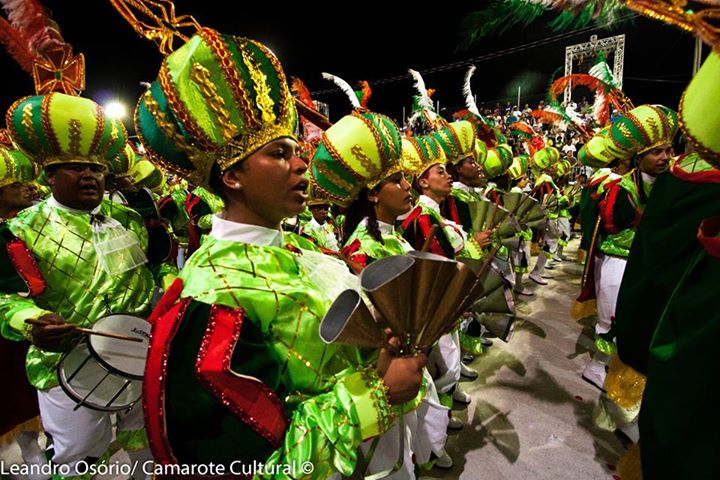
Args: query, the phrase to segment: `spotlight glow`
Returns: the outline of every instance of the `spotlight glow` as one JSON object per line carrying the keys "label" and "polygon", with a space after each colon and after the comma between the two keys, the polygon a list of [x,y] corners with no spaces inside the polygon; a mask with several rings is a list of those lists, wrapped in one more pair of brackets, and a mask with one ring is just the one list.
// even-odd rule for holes
{"label": "spotlight glow", "polygon": [[110,101],[104,105],[104,109],[105,113],[108,117],[117,119],[121,119],[125,118],[127,114],[127,110],[124,104],[118,101]]}

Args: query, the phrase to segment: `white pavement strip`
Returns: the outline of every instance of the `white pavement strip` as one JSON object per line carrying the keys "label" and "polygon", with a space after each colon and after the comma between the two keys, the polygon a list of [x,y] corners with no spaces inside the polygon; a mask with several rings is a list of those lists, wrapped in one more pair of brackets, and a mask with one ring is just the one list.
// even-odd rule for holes
{"label": "white pavement strip", "polygon": [[[434,469],[421,475],[421,479],[544,480],[613,479],[614,467],[624,450],[619,441],[610,433],[595,428],[592,423],[592,411],[600,393],[581,379],[580,374],[590,358],[589,352],[593,347],[592,332],[589,321],[576,322],[570,318],[569,311],[578,293],[582,267],[573,261],[560,263],[552,272],[554,278],[544,287],[526,282],[536,295],[528,299],[526,313],[519,313],[514,334],[507,345],[496,338],[485,354],[476,358],[472,365],[480,375],[476,381],[464,383],[463,387],[473,399],[472,404],[454,413],[467,424],[459,433],[451,433],[447,449],[455,464],[450,471]],[[565,250],[566,257],[574,259],[578,243],[576,239]]]}
{"label": "white pavement strip", "polygon": [[[544,287],[526,282],[536,293],[521,310],[531,313],[520,313],[512,340],[506,344],[497,339],[485,354],[477,358],[472,365],[480,374],[477,380],[462,385],[474,400],[470,405],[454,413],[467,424],[460,432],[450,434],[447,449],[456,464],[450,471],[435,469],[421,473],[422,480],[442,479],[495,480],[577,480],[612,479],[613,472],[607,466],[615,465],[623,451],[621,444],[612,434],[599,430],[592,425],[591,414],[599,393],[580,379],[580,374],[589,360],[588,350],[593,346],[590,322],[576,322],[569,318],[570,308],[578,291],[582,268],[573,262],[562,262],[553,272],[554,278]],[[22,463],[17,444],[0,450],[0,458],[7,464]],[[130,463],[128,456],[120,450],[113,455],[111,462]],[[566,248],[567,258],[575,258],[576,240]],[[95,477],[104,480],[125,480],[125,477]]]}

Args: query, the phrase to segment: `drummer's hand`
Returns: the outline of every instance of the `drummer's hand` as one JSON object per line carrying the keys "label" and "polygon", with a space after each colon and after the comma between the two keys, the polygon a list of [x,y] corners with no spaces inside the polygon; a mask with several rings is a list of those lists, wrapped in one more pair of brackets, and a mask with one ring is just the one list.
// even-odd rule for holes
{"label": "drummer's hand", "polygon": [[474,234],[474,238],[481,248],[484,248],[491,244],[490,237],[490,232],[488,231],[480,231],[482,232],[477,232]]}
{"label": "drummer's hand", "polygon": [[[391,404],[401,404],[409,401],[415,398],[419,391],[423,377],[423,369],[427,362],[426,354],[420,353],[414,356],[404,357],[396,357],[387,349],[383,348],[380,352],[376,365],[378,374],[383,380],[388,389],[388,399]],[[397,342],[397,336],[389,341],[393,345],[393,340]]]}
{"label": "drummer's hand", "polygon": [[64,351],[67,344],[74,335],[74,325],[66,323],[62,317],[56,314],[47,314],[37,319],[49,324],[44,326],[34,325],[31,330],[32,339],[32,343],[36,346],[44,350],[53,351]]}

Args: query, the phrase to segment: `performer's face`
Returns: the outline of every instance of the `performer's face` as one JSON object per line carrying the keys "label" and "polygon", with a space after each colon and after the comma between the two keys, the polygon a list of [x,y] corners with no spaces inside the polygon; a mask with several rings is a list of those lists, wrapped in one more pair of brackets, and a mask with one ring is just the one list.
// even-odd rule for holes
{"label": "performer's face", "polygon": [[674,154],[672,144],[664,144],[653,149],[643,154],[640,158],[638,164],[638,168],[643,172],[653,177],[658,175],[667,169],[670,161]]}
{"label": "performer's face", "polygon": [[443,198],[450,194],[452,190],[452,180],[443,164],[436,164],[428,169],[424,175],[425,176],[418,181],[419,185],[423,190],[425,194],[430,193],[436,197]]}
{"label": "performer's face", "polygon": [[52,189],[53,197],[61,204],[80,210],[92,210],[100,204],[103,198],[105,183],[104,171],[102,166],[94,164],[76,163],[68,163],[57,166],[48,176],[48,180]]}
{"label": "performer's face", "polygon": [[307,197],[308,180],[304,177],[308,165],[296,155],[297,143],[290,138],[281,138],[268,143],[243,161],[236,167],[230,169],[223,176],[223,182],[226,188],[228,202],[240,204],[246,222],[262,226],[275,227],[285,218],[299,214],[303,211]]}
{"label": "performer's face", "polygon": [[404,177],[402,173],[396,173],[383,181],[376,194],[368,196],[371,201],[376,200],[376,208],[383,211],[384,215],[383,218],[388,217],[395,219],[399,216],[408,212],[412,207],[413,199],[410,193],[411,185]]}
{"label": "performer's face", "polygon": [[329,205],[325,204],[314,205],[309,207],[309,209],[314,218],[318,223],[323,224],[327,219],[329,211]]}
{"label": "performer's face", "polygon": [[465,184],[472,187],[479,187],[482,183],[482,179],[480,175],[481,171],[479,166],[473,158],[467,158],[459,163],[456,168],[460,181]]}
{"label": "performer's face", "polygon": [[0,188],[0,207],[10,210],[18,211],[32,205],[32,199],[30,193],[30,191],[27,186],[19,182],[15,182],[4,187]]}

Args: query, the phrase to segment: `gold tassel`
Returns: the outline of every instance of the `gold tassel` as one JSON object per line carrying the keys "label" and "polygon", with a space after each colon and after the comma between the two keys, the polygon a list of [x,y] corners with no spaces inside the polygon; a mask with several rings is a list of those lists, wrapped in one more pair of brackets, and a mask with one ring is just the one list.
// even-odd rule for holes
{"label": "gold tassel", "polygon": [[596,299],[592,299],[584,302],[575,301],[571,308],[570,315],[572,319],[576,320],[580,320],[587,317],[597,314],[597,304]]}
{"label": "gold tassel", "polygon": [[617,354],[611,360],[609,370],[605,380],[605,388],[608,397],[619,406],[628,410],[636,408],[640,405],[642,398],[646,382],[645,376],[639,373],[621,361]]}

